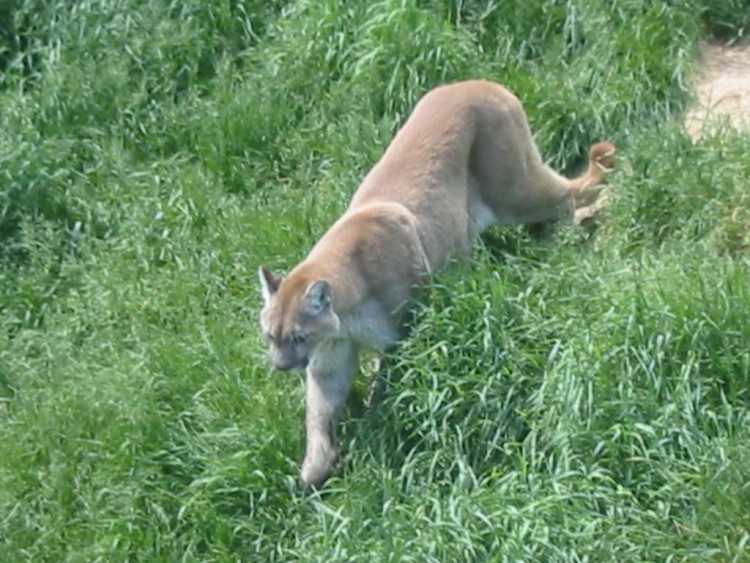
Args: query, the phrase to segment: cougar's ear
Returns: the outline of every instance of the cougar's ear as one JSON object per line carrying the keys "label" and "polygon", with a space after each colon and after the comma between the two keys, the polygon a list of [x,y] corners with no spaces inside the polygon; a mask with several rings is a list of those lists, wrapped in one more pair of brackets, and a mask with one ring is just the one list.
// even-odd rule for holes
{"label": "cougar's ear", "polygon": [[266,303],[270,300],[277,291],[283,279],[284,278],[274,273],[264,266],[261,266],[258,271],[262,292],[263,298]]}
{"label": "cougar's ear", "polygon": [[311,315],[317,315],[330,310],[333,296],[333,290],[330,284],[324,280],[319,280],[312,283],[308,288],[305,294],[305,300],[307,313]]}

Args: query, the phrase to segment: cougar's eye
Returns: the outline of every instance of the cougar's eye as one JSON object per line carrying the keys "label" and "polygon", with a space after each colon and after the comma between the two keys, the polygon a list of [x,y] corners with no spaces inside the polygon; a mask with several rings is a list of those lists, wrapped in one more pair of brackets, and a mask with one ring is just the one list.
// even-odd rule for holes
{"label": "cougar's eye", "polygon": [[263,334],[264,339],[268,342],[266,343],[272,344],[275,342],[275,338],[274,337],[270,332],[267,332]]}
{"label": "cougar's eye", "polygon": [[300,345],[307,341],[308,335],[301,333],[297,332],[292,335],[292,342],[296,345]]}

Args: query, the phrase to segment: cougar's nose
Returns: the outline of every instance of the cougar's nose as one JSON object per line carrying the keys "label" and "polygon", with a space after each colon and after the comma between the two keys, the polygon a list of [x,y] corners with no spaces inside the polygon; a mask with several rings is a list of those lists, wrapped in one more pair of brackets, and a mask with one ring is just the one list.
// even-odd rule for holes
{"label": "cougar's nose", "polygon": [[301,358],[292,352],[285,353],[283,352],[276,351],[272,353],[272,362],[275,368],[282,371],[286,371],[294,369],[306,369],[308,361],[307,357]]}

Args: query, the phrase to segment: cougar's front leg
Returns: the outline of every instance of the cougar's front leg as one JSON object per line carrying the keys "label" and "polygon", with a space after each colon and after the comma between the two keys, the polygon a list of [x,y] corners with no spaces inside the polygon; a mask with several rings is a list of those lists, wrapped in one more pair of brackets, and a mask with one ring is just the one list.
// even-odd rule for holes
{"label": "cougar's front leg", "polygon": [[331,473],[339,454],[336,439],[337,427],[341,412],[350,391],[354,374],[358,364],[358,353],[353,343],[347,340],[336,340],[329,343],[323,343],[315,352],[306,370],[306,451],[300,474],[300,485],[304,488],[319,487]]}

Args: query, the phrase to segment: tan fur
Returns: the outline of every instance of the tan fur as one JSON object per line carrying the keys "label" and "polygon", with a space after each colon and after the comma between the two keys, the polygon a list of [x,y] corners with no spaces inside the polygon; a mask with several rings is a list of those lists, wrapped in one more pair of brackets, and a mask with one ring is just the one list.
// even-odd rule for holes
{"label": "tan fur", "polygon": [[470,252],[473,239],[492,224],[537,223],[562,219],[575,222],[595,215],[604,171],[614,164],[615,147],[606,141],[592,146],[588,171],[580,177],[569,181],[544,164],[533,141],[522,105],[514,95],[498,84],[477,80],[439,87],[425,94],[380,160],[361,183],[345,213],[317,243],[307,257],[283,279],[262,267],[259,272],[265,302],[260,322],[275,366],[281,369],[307,368],[306,453],[300,476],[302,486],[319,486],[329,475],[338,456],[335,433],[339,415],[349,392],[360,349],[384,350],[402,337],[406,310],[414,287],[441,268],[450,256]]}

